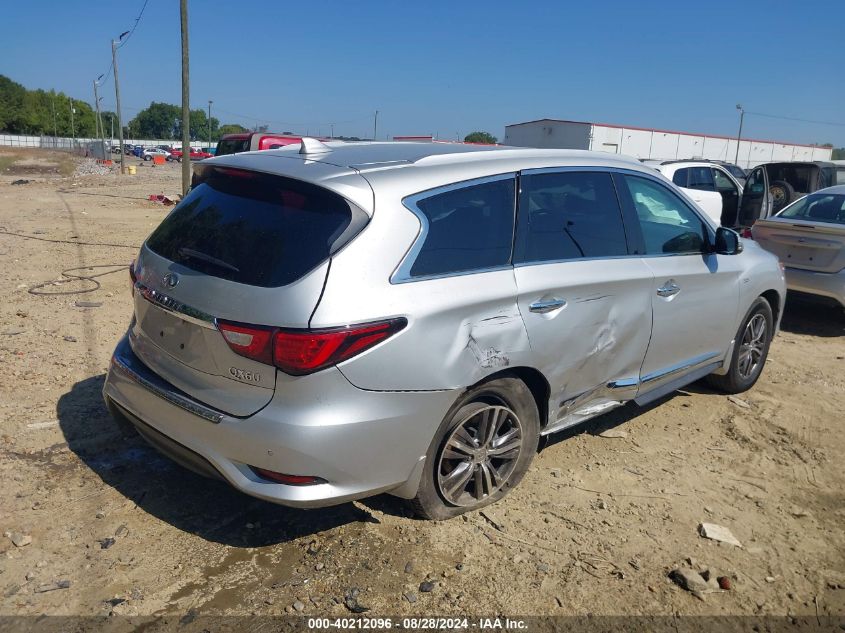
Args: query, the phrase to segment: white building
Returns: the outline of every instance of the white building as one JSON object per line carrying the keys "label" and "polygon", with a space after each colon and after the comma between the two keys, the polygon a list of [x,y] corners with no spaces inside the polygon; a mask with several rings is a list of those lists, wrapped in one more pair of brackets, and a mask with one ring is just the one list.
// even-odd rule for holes
{"label": "white building", "polygon": [[[505,126],[504,145],[541,148],[582,149],[629,155],[638,158],[663,160],[701,158],[734,162],[737,154],[737,139],[731,137],[618,125],[551,119],[542,119]],[[818,146],[743,138],[740,143],[738,163],[743,169],[767,162],[780,161],[826,161],[831,159],[832,149]]]}

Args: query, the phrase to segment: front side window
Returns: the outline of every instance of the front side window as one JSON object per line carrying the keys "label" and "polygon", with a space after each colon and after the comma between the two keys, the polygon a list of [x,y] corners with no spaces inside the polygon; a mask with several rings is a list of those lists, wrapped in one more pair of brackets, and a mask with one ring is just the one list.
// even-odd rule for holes
{"label": "front side window", "polygon": [[583,258],[619,256],[628,254],[625,230],[616,193],[610,173],[604,172],[565,171],[556,173],[530,174],[522,176],[515,263],[534,263]]}
{"label": "front side window", "polygon": [[650,255],[663,254],[689,254],[706,252],[709,241],[708,234],[704,223],[692,209],[678,196],[664,186],[645,178],[625,174],[624,179],[639,222],[646,254]]}
{"label": "front side window", "polygon": [[720,192],[729,192],[737,193],[737,188],[731,179],[720,170],[715,167],[712,171],[716,190]]}
{"label": "front side window", "polygon": [[510,265],[515,208],[515,177],[508,177],[503,179],[471,185],[428,196],[416,201],[414,206],[424,216],[427,228],[423,243],[410,268],[409,277],[415,278],[467,272]]}

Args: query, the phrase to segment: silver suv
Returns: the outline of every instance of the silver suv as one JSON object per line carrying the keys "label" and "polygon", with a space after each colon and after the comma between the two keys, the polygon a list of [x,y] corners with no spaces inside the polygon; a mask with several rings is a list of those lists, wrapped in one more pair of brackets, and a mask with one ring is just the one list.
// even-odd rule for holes
{"label": "silver suv", "polygon": [[192,190],[147,239],[133,267],[134,317],[113,358],[103,394],[115,417],[129,420],[159,450],[198,472],[224,479],[244,493],[290,506],[324,506],[385,492],[411,500],[422,515],[440,520],[497,501],[522,479],[543,436],[569,427],[627,402],[648,403],[702,377],[727,393],[750,389],[761,373],[785,298],[784,276],[776,258],[730,230],[717,227],[666,178],[632,159],[590,152],[418,143],[326,144],[306,138],[299,147],[219,157],[196,166]]}

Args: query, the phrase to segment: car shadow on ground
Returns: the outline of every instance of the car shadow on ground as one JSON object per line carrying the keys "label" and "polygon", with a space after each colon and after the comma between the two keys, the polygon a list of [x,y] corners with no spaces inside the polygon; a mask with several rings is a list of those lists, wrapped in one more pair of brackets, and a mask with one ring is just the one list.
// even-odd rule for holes
{"label": "car shadow on ground", "polygon": [[787,299],[781,324],[781,329],[791,333],[825,337],[837,337],[845,335],[845,309],[833,303],[797,297],[790,294]]}
{"label": "car shadow on ground", "polygon": [[[244,495],[224,482],[202,477],[172,462],[146,443],[130,425],[117,424],[105,407],[101,393],[105,377],[101,374],[76,383],[69,392],[61,396],[57,404],[57,418],[69,448],[103,481],[146,512],[175,527],[210,541],[236,547],[258,547],[282,543],[351,523],[379,522],[375,516],[351,503],[321,509],[303,510],[284,507]],[[387,512],[402,513],[401,502],[378,500],[377,509]]]}

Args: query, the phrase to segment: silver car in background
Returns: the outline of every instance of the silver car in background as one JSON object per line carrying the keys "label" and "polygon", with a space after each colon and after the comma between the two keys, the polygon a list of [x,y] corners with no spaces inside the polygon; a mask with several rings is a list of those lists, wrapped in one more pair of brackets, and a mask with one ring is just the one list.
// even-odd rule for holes
{"label": "silver car in background", "polygon": [[602,153],[446,144],[392,143],[326,144],[306,138],[299,147],[218,157],[197,165],[192,189],[145,242],[132,270],[134,313],[127,335],[118,344],[104,388],[105,400],[116,417],[129,420],[159,449],[193,470],[223,479],[247,494],[289,506],[320,507],[385,492],[411,500],[420,515],[442,520],[496,501],[520,481],[536,452],[540,436],[562,430],[630,401],[647,404],[700,377],[733,394],[750,388],[759,377],[780,318],[785,292],[784,277],[775,257],[730,230],[717,227],[666,178],[634,160]]}
{"label": "silver car in background", "polygon": [[845,185],[838,185],[820,190],[805,196],[786,207],[776,215],[756,222],[752,228],[752,235],[763,247],[778,256],[785,267],[787,287],[791,291],[832,299],[845,308]]}

